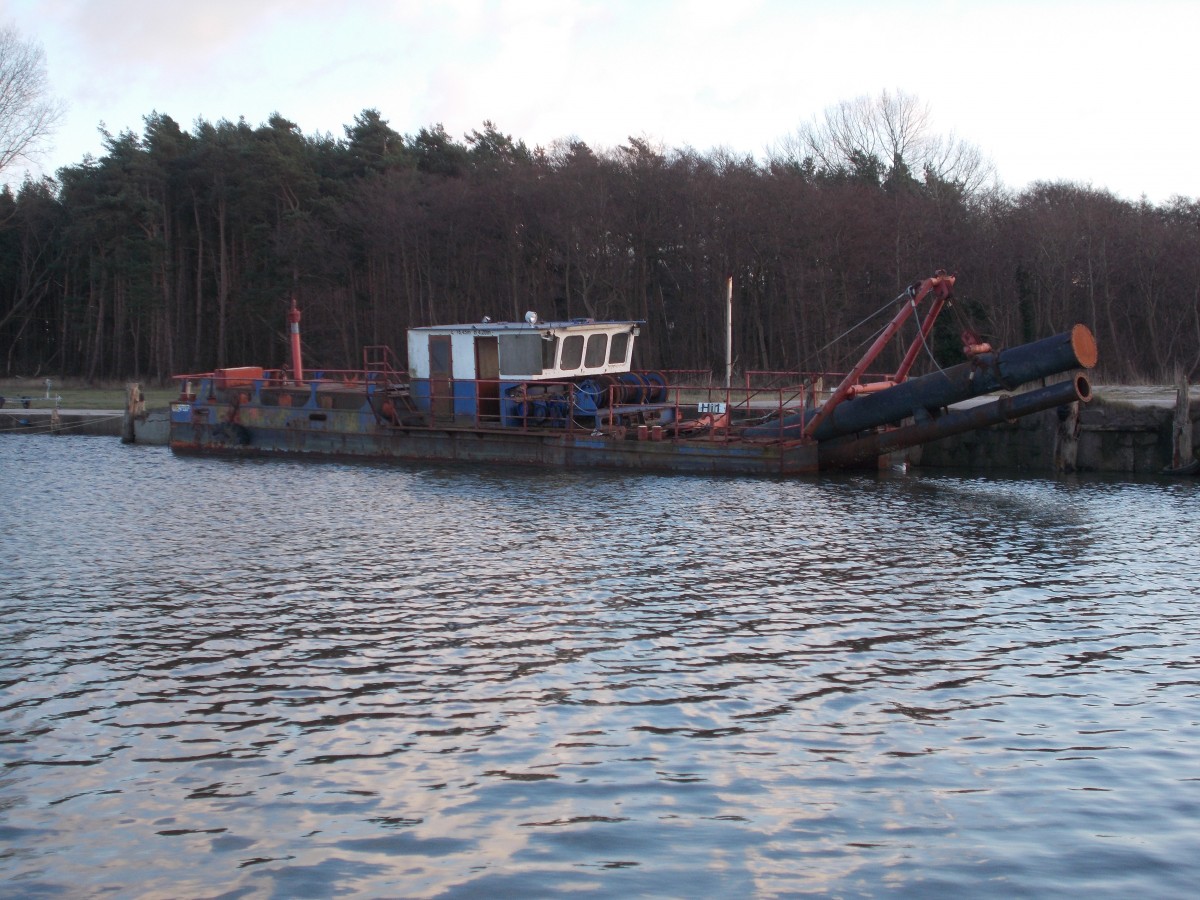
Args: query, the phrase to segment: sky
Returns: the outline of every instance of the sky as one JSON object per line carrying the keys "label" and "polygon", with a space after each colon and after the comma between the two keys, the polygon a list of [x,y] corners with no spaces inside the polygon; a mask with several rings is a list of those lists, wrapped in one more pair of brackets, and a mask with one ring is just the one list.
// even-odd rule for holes
{"label": "sky", "polygon": [[930,108],[933,131],[976,146],[994,165],[1002,185],[1018,191],[1037,181],[1069,181],[1161,204],[1176,195],[1200,199],[1200,168],[1197,164],[1200,4],[1197,0],[1039,0],[861,0],[340,0],[0,0],[0,22],[44,47],[52,96],[65,104],[65,118],[37,167],[19,166],[5,177],[38,176],[104,153],[101,131],[142,133],[144,116],[158,111],[190,131],[197,121],[244,120],[256,127],[277,111],[307,134],[340,137],[361,111],[375,108],[396,132],[409,135],[439,123],[456,139],[492,120],[500,131],[533,147],[577,139],[597,150],[614,148],[635,137],[669,149],[723,150],[760,158],[830,106],[884,90],[910,93]]}

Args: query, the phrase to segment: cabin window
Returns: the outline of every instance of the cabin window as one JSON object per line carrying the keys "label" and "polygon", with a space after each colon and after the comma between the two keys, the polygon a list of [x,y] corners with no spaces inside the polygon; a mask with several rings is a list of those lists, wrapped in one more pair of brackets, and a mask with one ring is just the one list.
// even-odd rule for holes
{"label": "cabin window", "polygon": [[587,341],[585,360],[585,367],[590,369],[603,367],[605,363],[608,339],[608,335],[604,333],[598,333],[590,336]]}
{"label": "cabin window", "polygon": [[583,335],[570,335],[562,340],[562,349],[560,361],[560,369],[567,371],[577,370],[580,366],[583,358],[584,340]]}
{"label": "cabin window", "polygon": [[556,335],[552,335],[548,338],[541,338],[542,370],[551,370],[555,368],[555,364],[559,343],[559,339]]}
{"label": "cabin window", "polygon": [[544,342],[539,334],[513,334],[499,336],[499,349],[500,371],[509,376],[541,376],[544,366]]}
{"label": "cabin window", "polygon": [[616,334],[612,335],[609,352],[608,359],[609,364],[618,365],[624,364],[627,362],[629,350],[629,334],[626,332],[621,332]]}

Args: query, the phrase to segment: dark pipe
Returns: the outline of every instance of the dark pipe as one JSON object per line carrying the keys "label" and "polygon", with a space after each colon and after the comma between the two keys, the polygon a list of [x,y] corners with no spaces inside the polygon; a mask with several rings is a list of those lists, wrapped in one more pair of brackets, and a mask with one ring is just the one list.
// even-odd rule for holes
{"label": "dark pipe", "polygon": [[860,437],[845,436],[818,444],[818,462],[821,469],[848,467],[861,464],[897,450],[933,441],[956,434],[1005,422],[1076,401],[1088,402],[1091,396],[1090,385],[1084,374],[1078,374],[1071,380],[1021,394],[1002,397],[992,402],[960,410],[952,410],[935,418],[887,431],[875,433]]}
{"label": "dark pipe", "polygon": [[[999,390],[1014,390],[1022,384],[1078,368],[1092,368],[1097,360],[1096,342],[1086,326],[1078,323],[1068,332],[1003,351],[983,354],[968,362],[904,382],[891,388],[845,401],[839,404],[813,435],[819,442],[889,424],[896,424],[924,409],[933,410]],[[811,412],[803,416],[798,414],[774,423],[746,429],[747,437],[780,437],[798,439]]]}

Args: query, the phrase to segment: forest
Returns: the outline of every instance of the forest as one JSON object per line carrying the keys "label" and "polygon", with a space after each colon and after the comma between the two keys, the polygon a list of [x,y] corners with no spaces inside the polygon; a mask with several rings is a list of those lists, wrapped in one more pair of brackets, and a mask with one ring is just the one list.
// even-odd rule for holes
{"label": "forest", "polygon": [[523,318],[629,318],[643,321],[639,367],[719,370],[724,364],[726,280],[733,278],[734,353],[737,370],[845,371],[908,285],[943,268],[959,277],[953,310],[942,316],[932,349],[940,365],[955,363],[964,327],[1000,348],[1055,334],[1081,320],[1094,330],[1101,350],[1101,382],[1164,382],[1200,366],[1200,201],[1179,197],[1159,206],[1074,183],[1037,183],[1017,193],[981,177],[979,168],[896,145],[886,151],[838,143],[828,131],[759,159],[722,150],[667,149],[640,138],[600,151],[574,139],[532,149],[488,123],[458,140],[439,125],[401,136],[374,110],[364,110],[340,136],[307,135],[278,113],[257,127],[242,121],[197,122],[189,132],[164,113],[146,116],[143,133],[105,135],[103,155],[0,192],[0,377],[73,376],[91,381],[133,378],[154,382],[226,365],[282,365],[286,358],[286,310],[293,296],[302,310],[306,364],[338,368],[357,365],[363,345],[388,344],[402,353],[409,326]]}

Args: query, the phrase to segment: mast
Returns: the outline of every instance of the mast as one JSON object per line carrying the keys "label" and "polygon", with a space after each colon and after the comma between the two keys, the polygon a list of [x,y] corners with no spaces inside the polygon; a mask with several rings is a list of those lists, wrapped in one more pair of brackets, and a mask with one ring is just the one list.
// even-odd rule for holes
{"label": "mast", "polygon": [[303,380],[302,360],[299,323],[301,319],[301,314],[296,304],[295,298],[292,297],[288,317],[293,375],[294,380],[298,383]]}

